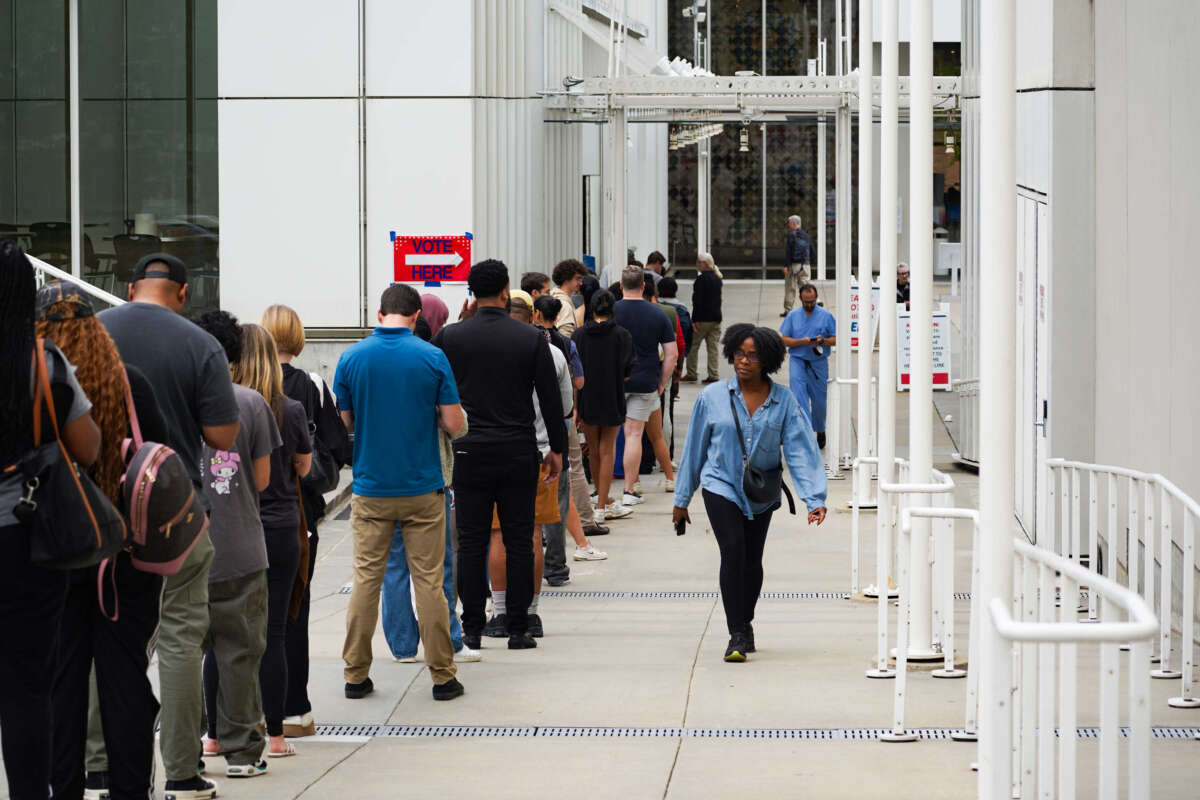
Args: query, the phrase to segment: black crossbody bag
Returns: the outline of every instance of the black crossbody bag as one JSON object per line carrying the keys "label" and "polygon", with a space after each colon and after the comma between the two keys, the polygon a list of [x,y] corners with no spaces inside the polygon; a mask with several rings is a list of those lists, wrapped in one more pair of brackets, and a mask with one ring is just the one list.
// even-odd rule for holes
{"label": "black crossbody bag", "polygon": [[742,451],[743,461],[743,490],[750,500],[761,504],[778,502],[781,491],[786,496],[790,514],[796,515],[794,499],[788,487],[783,480],[783,464],[769,469],[762,469],[750,464],[734,399],[734,393],[731,389],[729,397],[731,410],[737,431],[738,441]]}

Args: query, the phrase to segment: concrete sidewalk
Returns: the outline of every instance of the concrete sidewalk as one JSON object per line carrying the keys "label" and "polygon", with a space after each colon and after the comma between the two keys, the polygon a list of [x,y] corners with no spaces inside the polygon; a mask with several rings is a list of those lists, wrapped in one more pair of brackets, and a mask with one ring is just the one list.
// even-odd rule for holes
{"label": "concrete sidewalk", "polygon": [[[605,562],[572,562],[572,584],[559,590],[545,589],[540,609],[547,633],[536,650],[509,652],[503,639],[484,639],[483,662],[459,666],[467,694],[451,703],[435,703],[425,666],[392,662],[381,633],[375,637],[374,694],[358,702],[344,699],[341,654],[352,552],[347,520],[330,521],[322,531],[312,613],[312,698],[321,735],[295,741],[297,757],[272,761],[267,776],[241,781],[223,778],[224,760],[208,758],[210,772],[227,798],[363,798],[386,797],[742,798],[750,794],[792,798],[966,798],[975,796],[974,746],[942,738],[963,724],[966,683],[912,672],[909,683],[908,726],[929,730],[916,744],[887,744],[876,737],[891,724],[894,682],[866,679],[875,648],[875,605],[843,598],[849,587],[849,481],[830,482],[829,517],[821,528],[777,511],[767,540],[765,594],[754,622],[759,652],[743,665],[722,662],[727,633],[717,591],[718,552],[698,497],[690,505],[694,524],[682,538],[670,526],[671,497],[657,474],[643,478],[646,500],[629,519],[611,523],[612,533],[593,542],[610,555]],[[1155,798],[1195,797],[1200,772],[1195,741],[1154,741]],[[777,328],[782,288],[726,284],[726,324],[747,319]],[[1153,724],[1188,726],[1197,718],[1166,707],[1165,699],[1179,689],[1173,682],[1155,681]],[[1095,724],[1095,659],[1081,650],[1081,725]],[[1093,796],[1097,742],[1080,741],[1080,797]],[[676,411],[676,443],[681,449],[690,406],[700,389],[686,383]],[[969,531],[959,530],[957,592],[968,592]],[[863,574],[874,575],[874,515],[864,513]],[[954,471],[960,505],[976,504],[977,478]],[[935,423],[937,467],[953,472],[946,429]],[[967,601],[958,602],[959,640],[965,650]],[[897,404],[907,414],[907,394]]]}

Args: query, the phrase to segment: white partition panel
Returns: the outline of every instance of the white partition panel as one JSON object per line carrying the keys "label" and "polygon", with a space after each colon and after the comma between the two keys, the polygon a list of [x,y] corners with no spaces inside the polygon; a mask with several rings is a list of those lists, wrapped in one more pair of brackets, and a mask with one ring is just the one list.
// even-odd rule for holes
{"label": "white partition panel", "polygon": [[359,297],[357,100],[281,100],[222,100],[219,107],[221,242],[221,305],[245,321],[257,321],[264,307],[274,302],[293,306],[307,327],[351,327],[359,325]]}
{"label": "white partition panel", "polygon": [[355,97],[358,93],[358,54],[359,20],[358,0],[220,0],[218,13],[219,35],[218,93],[223,97]]}
{"label": "white partition panel", "polygon": [[431,2],[427,0],[366,0],[365,25],[366,49],[366,90],[370,96],[469,96],[472,92],[473,63],[472,4],[465,2]]}
{"label": "white partition panel", "polygon": [[[367,226],[368,320],[372,322],[381,292],[392,282],[394,273],[390,231],[400,234],[460,234],[473,231],[473,181],[472,101],[467,99],[368,99],[366,111],[367,136],[366,181]],[[465,286],[429,290],[447,300],[454,318],[466,292]],[[473,249],[473,261],[487,257]]]}

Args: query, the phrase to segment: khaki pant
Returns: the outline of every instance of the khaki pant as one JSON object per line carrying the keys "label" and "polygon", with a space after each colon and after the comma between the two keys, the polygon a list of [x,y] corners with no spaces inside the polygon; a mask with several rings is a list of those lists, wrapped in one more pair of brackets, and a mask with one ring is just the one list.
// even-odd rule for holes
{"label": "khaki pant", "polygon": [[793,263],[786,269],[784,307],[785,312],[792,310],[799,287],[809,281],[809,273],[807,265],[800,263]]}
{"label": "khaki pant", "polygon": [[582,527],[586,529],[595,526],[594,510],[589,497],[589,488],[582,462],[582,452],[579,440],[578,432],[573,423],[569,419],[567,423],[568,433],[568,455],[571,496],[580,517]]}
{"label": "khaki pant", "polygon": [[692,347],[686,359],[686,376],[697,377],[698,362],[700,346],[704,343],[707,349],[707,379],[717,379],[720,361],[720,339],[722,322],[694,322],[693,326],[694,332]]}
{"label": "khaki pant", "polygon": [[417,496],[379,498],[354,495],[351,504],[351,524],[354,543],[354,580],[346,622],[346,635],[343,653],[345,682],[362,683],[369,675],[372,659],[372,640],[378,621],[380,593],[396,523],[400,523],[417,608],[419,632],[434,684],[441,685],[454,678],[456,672],[450,635],[449,610],[442,588],[445,544],[445,506],[443,494],[435,492]]}

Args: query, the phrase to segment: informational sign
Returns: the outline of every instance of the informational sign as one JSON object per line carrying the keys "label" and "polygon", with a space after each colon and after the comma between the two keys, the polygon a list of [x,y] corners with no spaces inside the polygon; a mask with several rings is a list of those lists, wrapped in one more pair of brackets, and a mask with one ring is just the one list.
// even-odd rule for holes
{"label": "informational sign", "polygon": [[[850,334],[852,351],[858,351],[859,335],[859,310],[860,302],[858,285],[854,282],[850,287]],[[880,289],[879,285],[872,285],[872,335],[877,335],[879,319],[880,297]],[[874,346],[874,339],[871,345]]]}
{"label": "informational sign", "polygon": [[466,283],[471,265],[471,235],[398,235],[392,231],[394,258],[394,282],[421,283],[427,286],[436,286],[449,283]]}
{"label": "informational sign", "polygon": [[[949,315],[944,312],[933,312],[932,317],[932,384],[935,389],[951,390],[951,344]],[[897,316],[897,378],[898,388],[902,391],[909,390],[911,381],[911,340],[910,313],[902,310]]]}

